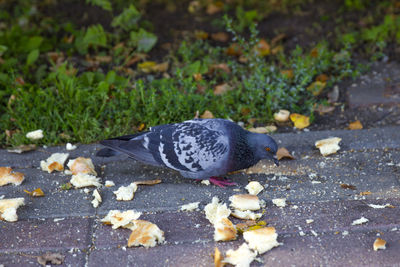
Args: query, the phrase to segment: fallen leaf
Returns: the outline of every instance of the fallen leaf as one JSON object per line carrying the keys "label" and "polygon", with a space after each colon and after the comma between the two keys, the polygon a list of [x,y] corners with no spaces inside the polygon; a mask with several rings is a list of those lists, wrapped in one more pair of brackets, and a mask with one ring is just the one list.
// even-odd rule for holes
{"label": "fallen leaf", "polygon": [[287,36],[283,33],[282,33],[280,34],[279,34],[272,39],[271,41],[271,45],[273,46],[286,37]]}
{"label": "fallen leaf", "polygon": [[138,65],[138,69],[143,72],[145,73],[149,73],[153,71],[152,70],[157,64],[156,62],[152,61],[146,61],[142,63],[139,63]]}
{"label": "fallen leaf", "polygon": [[44,196],[44,193],[41,188],[38,188],[36,189],[31,192],[27,190],[25,190],[23,191],[33,197],[40,197]]}
{"label": "fallen leaf", "polygon": [[318,54],[318,49],[317,48],[313,48],[310,52],[310,56],[314,58],[318,57],[319,53]]}
{"label": "fallen leaf", "polygon": [[214,2],[216,3],[209,3],[207,7],[206,12],[209,15],[213,15],[222,11],[223,6],[223,2],[219,1]]}
{"label": "fallen leaf", "polygon": [[145,54],[140,53],[136,53],[133,57],[129,58],[128,59],[124,65],[126,67],[132,66],[133,65],[138,62],[146,59],[147,55]]}
{"label": "fallen leaf", "polygon": [[157,179],[153,180],[146,180],[133,182],[137,185],[153,185],[161,183],[163,181],[160,179]]}
{"label": "fallen leaf", "polygon": [[314,82],[306,88],[307,90],[308,91],[309,91],[315,96],[319,95],[325,87],[326,86],[326,82],[316,81]]}
{"label": "fallen leaf", "polygon": [[291,121],[293,122],[295,127],[299,129],[302,129],[308,127],[310,124],[309,118],[310,117],[295,113],[292,113],[290,116]]}
{"label": "fallen leaf", "polygon": [[279,45],[271,49],[271,54],[276,55],[278,53],[283,51],[283,46],[281,45]]}
{"label": "fallen leaf", "polygon": [[16,83],[20,85],[24,85],[25,83],[24,79],[23,78],[19,76],[19,78],[18,76],[15,80]]}
{"label": "fallen leaf", "polygon": [[235,43],[233,43],[227,48],[226,53],[227,55],[234,56],[238,56],[242,55],[242,50],[239,44]]}
{"label": "fallen leaf", "polygon": [[321,74],[317,76],[315,80],[318,81],[325,83],[329,80],[329,77],[325,74]]}
{"label": "fallen leaf", "polygon": [[221,70],[229,74],[230,72],[231,74],[231,69],[229,67],[226,63],[222,63],[218,64],[214,64],[210,66],[210,73],[212,73],[216,71],[217,70]]}
{"label": "fallen leaf", "polygon": [[112,61],[112,57],[110,56],[95,56],[95,60],[101,63],[110,63]]}
{"label": "fallen leaf", "polygon": [[215,247],[214,260],[214,267],[222,267],[225,265],[222,262],[223,258],[220,251],[217,247]]}
{"label": "fallen leaf", "polygon": [[46,252],[46,253],[42,255],[37,257],[37,259],[38,263],[44,266],[46,266],[48,262],[51,264],[60,265],[63,263],[65,256],[59,253]]}
{"label": "fallen leaf", "polygon": [[216,85],[214,88],[214,95],[221,95],[228,91],[233,90],[233,88],[227,83],[222,83],[224,84]]}
{"label": "fallen leaf", "polygon": [[255,48],[256,54],[260,56],[266,56],[270,54],[271,50],[270,51],[270,46],[266,41],[265,39],[261,39],[256,45]]}
{"label": "fallen leaf", "polygon": [[214,118],[214,115],[208,110],[206,110],[201,116],[200,114],[200,118],[205,119],[210,119]]}
{"label": "fallen leaf", "polygon": [[294,77],[294,73],[293,70],[289,69],[287,70],[281,70],[280,73],[288,79],[292,79]]}
{"label": "fallen leaf", "polygon": [[363,196],[372,194],[372,192],[368,191],[363,191],[365,192],[360,192],[360,195]]}
{"label": "fallen leaf", "polygon": [[356,190],[356,186],[348,184],[346,184],[342,183],[341,185],[340,183],[340,187],[344,189],[347,189]]}
{"label": "fallen leaf", "polygon": [[228,33],[224,32],[216,32],[218,33],[213,33],[212,32],[211,37],[214,41],[223,42],[227,42],[229,40],[229,36]]}
{"label": "fallen leaf", "polygon": [[356,130],[363,129],[363,127],[362,123],[358,120],[355,121],[350,123],[349,124],[348,128],[351,130]]}
{"label": "fallen leaf", "polygon": [[201,73],[195,73],[194,72],[193,77],[195,80],[196,81],[201,81],[203,78]]}
{"label": "fallen leaf", "polygon": [[22,145],[8,149],[6,150],[11,153],[15,153],[22,154],[20,153],[31,151],[36,149],[38,147],[34,144],[30,144],[26,145]]}
{"label": "fallen leaf", "polygon": [[201,6],[200,2],[198,1],[191,1],[188,6],[188,12],[192,14],[198,12],[200,10]]}
{"label": "fallen leaf", "polygon": [[208,39],[209,35],[207,32],[199,30],[196,30],[194,34],[195,34],[195,38],[198,40],[204,40]]}
{"label": "fallen leaf", "polygon": [[315,107],[315,111],[316,111],[321,115],[328,113],[329,113],[335,110],[335,107],[333,106],[329,106],[321,104],[318,104],[316,108]]}
{"label": "fallen leaf", "polygon": [[283,158],[295,159],[286,148],[282,147],[280,147],[277,152],[276,155],[278,160],[281,160]]}
{"label": "fallen leaf", "polygon": [[145,129],[145,125],[146,124],[142,123],[138,126],[138,131],[143,131]]}
{"label": "fallen leaf", "polygon": [[169,63],[167,62],[162,62],[164,63],[156,64],[153,68],[152,66],[152,71],[155,72],[165,72],[167,71],[169,67]]}

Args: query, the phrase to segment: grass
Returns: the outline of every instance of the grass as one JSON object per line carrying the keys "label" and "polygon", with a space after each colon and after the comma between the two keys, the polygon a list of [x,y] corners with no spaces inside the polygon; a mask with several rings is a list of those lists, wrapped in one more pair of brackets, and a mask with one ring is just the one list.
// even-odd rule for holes
{"label": "grass", "polygon": [[[262,18],[262,12],[245,12],[240,5],[235,12],[244,16],[242,20],[223,19],[226,31],[232,34],[234,40],[220,47],[209,41],[190,37],[183,41],[162,60],[169,63],[168,71],[146,71],[137,63],[150,63],[141,57],[151,51],[157,43],[158,38],[151,30],[151,25],[143,19],[141,11],[131,4],[126,4],[110,23],[107,27],[97,23],[84,27],[50,17],[44,19],[37,9],[38,2],[19,0],[17,5],[0,10],[0,18],[6,22],[0,29],[0,147],[13,146],[32,142],[24,136],[29,130],[44,129],[45,137],[38,143],[49,145],[71,142],[88,143],[113,136],[134,132],[153,125],[175,122],[193,118],[196,111],[202,112],[209,110],[217,117],[229,118],[236,121],[264,123],[271,122],[273,113],[282,108],[312,117],[316,102],[326,102],[322,96],[339,81],[356,76],[357,72],[352,62],[352,54],[359,39],[372,43],[377,40],[386,43],[397,42],[398,17],[384,17],[384,22],[358,31],[353,28],[350,32],[340,34],[338,40],[339,48],[334,49],[324,40],[311,47],[303,48],[298,46],[293,51],[285,51],[280,43],[263,50],[255,49],[260,41],[255,22]],[[346,1],[346,9],[364,9],[366,5],[361,1]],[[110,13],[113,6],[107,1],[87,1],[91,5],[99,5]],[[227,48],[234,43],[240,48],[241,54],[227,54]],[[229,90],[220,95],[214,93],[215,87],[225,84]],[[377,43],[376,48],[372,49],[372,54],[384,53],[384,46]],[[248,26],[249,31],[245,39],[241,33]],[[329,77],[322,82],[318,80],[321,76]],[[294,1],[297,10],[300,1]],[[124,6],[118,0],[116,6]]]}

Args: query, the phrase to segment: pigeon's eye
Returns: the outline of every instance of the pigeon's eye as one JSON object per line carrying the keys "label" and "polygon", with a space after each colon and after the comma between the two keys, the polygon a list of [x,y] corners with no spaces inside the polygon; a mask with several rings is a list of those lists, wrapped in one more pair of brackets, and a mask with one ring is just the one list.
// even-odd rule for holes
{"label": "pigeon's eye", "polygon": [[272,150],[268,147],[266,147],[265,150],[269,152],[270,151]]}

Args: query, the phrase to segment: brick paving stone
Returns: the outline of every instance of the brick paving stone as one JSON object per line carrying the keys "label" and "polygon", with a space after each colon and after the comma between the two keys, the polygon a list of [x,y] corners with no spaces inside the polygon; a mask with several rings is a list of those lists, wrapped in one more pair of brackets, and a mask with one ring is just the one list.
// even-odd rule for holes
{"label": "brick paving stone", "polygon": [[86,249],[90,246],[92,233],[92,223],[93,219],[89,218],[59,218],[59,220],[50,218],[42,220],[36,219],[21,220],[12,223],[0,221],[0,241],[0,253],[13,252],[27,252],[57,249],[68,249],[75,248]]}
{"label": "brick paving stone", "polygon": [[51,250],[49,251],[38,251],[34,253],[27,252],[23,253],[0,253],[0,264],[2,264],[6,267],[34,266],[42,266],[37,261],[36,257],[44,254],[47,252],[56,252],[61,254],[65,256],[64,260],[62,265],[47,265],[50,266],[84,266],[86,262],[86,253],[79,251],[62,251],[64,250],[58,251]]}

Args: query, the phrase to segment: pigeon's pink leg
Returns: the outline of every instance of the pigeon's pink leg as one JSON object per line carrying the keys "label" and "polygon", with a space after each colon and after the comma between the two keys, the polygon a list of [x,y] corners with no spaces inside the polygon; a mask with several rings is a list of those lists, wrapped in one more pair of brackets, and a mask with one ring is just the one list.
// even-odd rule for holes
{"label": "pigeon's pink leg", "polygon": [[231,186],[238,185],[234,182],[232,182],[228,179],[223,177],[214,177],[214,176],[209,178],[210,183],[211,183],[217,186],[224,188],[226,186]]}

